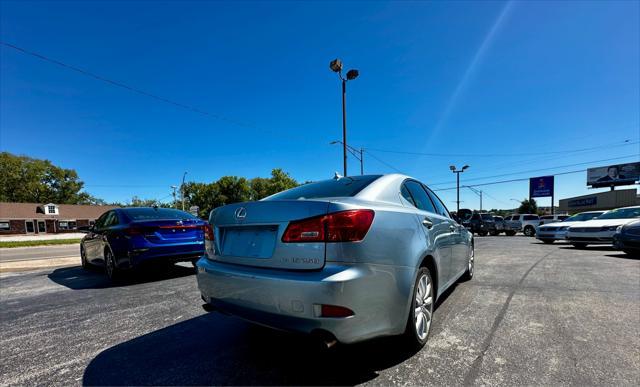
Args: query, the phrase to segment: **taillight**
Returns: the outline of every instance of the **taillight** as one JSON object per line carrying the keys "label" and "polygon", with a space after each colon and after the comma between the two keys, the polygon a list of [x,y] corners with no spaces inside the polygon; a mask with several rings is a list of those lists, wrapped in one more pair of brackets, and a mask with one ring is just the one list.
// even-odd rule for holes
{"label": "taillight", "polygon": [[205,240],[212,241],[214,241],[214,236],[213,227],[209,224],[207,224],[203,226],[202,227],[204,234]]}
{"label": "taillight", "polygon": [[282,238],[282,242],[289,243],[312,242],[350,242],[363,240],[366,235],[374,219],[374,210],[362,209],[364,210],[348,210],[306,219],[290,222]]}
{"label": "taillight", "polygon": [[144,233],[144,229],[140,227],[129,227],[124,230],[124,233],[128,236],[143,235]]}

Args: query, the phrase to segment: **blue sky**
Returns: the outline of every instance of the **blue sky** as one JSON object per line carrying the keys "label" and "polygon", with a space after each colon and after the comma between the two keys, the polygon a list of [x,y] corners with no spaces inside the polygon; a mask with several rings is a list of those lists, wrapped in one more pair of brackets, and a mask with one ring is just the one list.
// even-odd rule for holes
{"label": "blue sky", "polygon": [[[89,192],[110,201],[126,201],[133,196],[168,199],[171,184],[178,184],[185,170],[189,181],[212,181],[224,175],[267,176],[274,167],[283,168],[299,181],[325,179],[342,169],[340,147],[328,143],[341,137],[340,86],[327,64],[335,57],[360,70],[360,77],[348,85],[348,143],[371,150],[365,154],[365,173],[394,173],[388,164],[439,188],[451,187],[454,177],[447,166],[468,164],[472,167],[461,176],[477,184],[512,178],[531,177],[638,159],[640,152],[640,9],[637,1],[391,2],[103,2],[5,2],[0,2],[1,40],[211,114],[204,115],[119,88],[0,45],[0,148],[4,151],[48,159],[61,166],[77,169]],[[529,194],[527,182],[483,186],[485,208],[509,208]],[[585,187],[586,172],[556,177],[556,199],[593,192]],[[467,189],[461,192],[462,207],[478,208],[478,197]],[[455,190],[438,192],[450,208],[455,208]],[[423,156],[383,152],[379,150],[446,154],[442,156]],[[550,168],[632,155],[618,160],[561,168]],[[357,161],[350,158],[350,173],[360,172]],[[560,151],[552,156],[531,154]],[[598,147],[588,151],[568,151]]]}

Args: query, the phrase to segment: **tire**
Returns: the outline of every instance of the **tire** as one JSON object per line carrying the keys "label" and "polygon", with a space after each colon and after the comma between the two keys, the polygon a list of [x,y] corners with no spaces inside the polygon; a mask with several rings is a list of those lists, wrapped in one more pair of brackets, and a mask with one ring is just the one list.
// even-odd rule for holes
{"label": "tire", "polygon": [[479,235],[484,237],[485,236],[487,236],[487,231],[482,231],[478,232],[478,236]]}
{"label": "tire", "polygon": [[525,236],[531,237],[535,236],[535,229],[531,226],[526,226],[523,232]]}
{"label": "tire", "polygon": [[500,234],[501,233],[496,230],[492,230],[489,232],[491,236],[496,236]]}
{"label": "tire", "polygon": [[80,247],[81,263],[81,265],[84,270],[90,270],[92,265],[87,261],[86,256],[85,250],[82,244]]}
{"label": "tire", "polygon": [[475,254],[475,249],[473,244],[471,247],[471,251],[468,259],[468,263],[467,270],[463,275],[461,278],[462,281],[468,281],[472,279],[474,274],[474,270],[475,260],[474,262]]}
{"label": "tire", "polygon": [[550,239],[541,239],[542,242],[546,244],[550,244],[554,243],[554,240]]}
{"label": "tire", "polygon": [[586,248],[587,244],[585,243],[572,243],[573,246],[578,249],[582,249]]}
{"label": "tire", "polygon": [[411,350],[419,350],[426,344],[429,335],[432,320],[434,303],[435,303],[433,282],[430,271],[425,266],[419,269],[418,273],[412,294],[411,305],[408,316],[407,323],[404,335],[407,344]]}
{"label": "tire", "polygon": [[120,269],[118,269],[116,265],[115,258],[110,248],[106,248],[104,256],[105,256],[105,268],[107,276],[113,281],[120,279],[121,275]]}
{"label": "tire", "polygon": [[640,251],[636,250],[628,249],[623,249],[624,253],[632,257],[639,258],[640,256]]}
{"label": "tire", "polygon": [[514,231],[505,231],[505,234],[508,236],[515,236],[516,234],[516,232]]}

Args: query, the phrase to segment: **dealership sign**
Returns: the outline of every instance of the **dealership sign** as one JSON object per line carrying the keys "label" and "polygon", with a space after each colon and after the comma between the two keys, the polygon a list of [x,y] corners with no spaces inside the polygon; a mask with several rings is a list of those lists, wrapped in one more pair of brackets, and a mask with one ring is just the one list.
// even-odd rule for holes
{"label": "dealership sign", "polygon": [[593,196],[591,197],[569,200],[568,203],[568,207],[572,208],[579,207],[588,207],[597,205],[597,196]]}
{"label": "dealership sign", "polygon": [[640,162],[634,162],[636,163],[631,163],[612,165],[601,167],[587,169],[587,185],[595,188],[600,187],[605,187],[623,185],[631,185],[636,183],[640,178]]}
{"label": "dealership sign", "polygon": [[553,196],[554,192],[554,176],[544,176],[540,177],[530,178],[530,198],[541,197],[546,197]]}

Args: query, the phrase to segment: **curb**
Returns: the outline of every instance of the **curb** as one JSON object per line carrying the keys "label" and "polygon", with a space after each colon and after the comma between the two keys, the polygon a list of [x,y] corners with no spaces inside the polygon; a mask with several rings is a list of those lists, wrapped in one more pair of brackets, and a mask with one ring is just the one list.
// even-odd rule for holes
{"label": "curb", "polygon": [[76,256],[70,256],[72,257],[55,258],[19,261],[7,262],[0,262],[0,273],[15,272],[34,270],[47,268],[69,266],[76,266],[81,264],[80,257]]}

